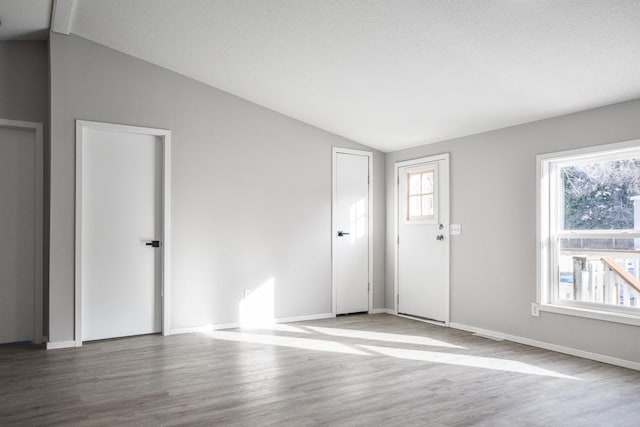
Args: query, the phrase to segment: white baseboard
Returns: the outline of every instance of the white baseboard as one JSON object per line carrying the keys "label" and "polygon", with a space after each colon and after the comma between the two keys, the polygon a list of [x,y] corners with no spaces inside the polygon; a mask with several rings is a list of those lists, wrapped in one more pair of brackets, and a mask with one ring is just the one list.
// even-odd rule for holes
{"label": "white baseboard", "polygon": [[370,314],[378,314],[382,313],[389,314],[396,314],[396,312],[394,310],[386,308],[376,308],[372,310],[371,310]]}
{"label": "white baseboard", "polygon": [[579,357],[609,364],[640,371],[640,363],[591,352],[581,350],[559,345],[544,342],[517,336],[470,326],[451,322],[448,327],[474,333],[527,345]]}
{"label": "white baseboard", "polygon": [[329,318],[333,318],[336,316],[331,313],[325,313],[321,314],[312,315],[296,316],[276,319],[274,323],[288,323],[304,321],[317,320],[325,319]]}
{"label": "white baseboard", "polygon": [[[171,329],[166,335],[174,335],[179,334],[210,331],[214,330],[233,329],[241,327],[241,323],[230,323],[226,324],[208,325],[195,327]],[[336,317],[331,313],[324,313],[322,314],[288,317],[275,319],[274,323],[278,324],[281,323],[288,323],[313,320],[317,320]]]}
{"label": "white baseboard", "polygon": [[425,319],[408,315],[396,313],[394,312],[393,314],[399,317],[400,317],[417,321],[425,323],[433,324],[433,325],[445,327],[449,326],[449,322],[441,322],[433,320]]}
{"label": "white baseboard", "polygon": [[74,341],[60,341],[58,342],[47,342],[46,345],[46,349],[49,350],[54,349],[71,348],[75,348],[76,346],[76,342]]}

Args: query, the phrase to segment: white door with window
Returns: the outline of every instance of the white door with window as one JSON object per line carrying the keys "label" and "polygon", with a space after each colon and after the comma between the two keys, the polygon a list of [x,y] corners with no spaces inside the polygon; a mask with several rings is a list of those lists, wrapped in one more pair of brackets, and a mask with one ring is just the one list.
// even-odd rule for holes
{"label": "white door with window", "polygon": [[334,153],[333,226],[333,259],[334,307],[336,314],[368,312],[370,303],[370,230],[369,226],[370,196],[369,179],[370,173],[371,153],[354,150],[336,151]]}
{"label": "white door with window", "polygon": [[449,322],[449,159],[447,154],[430,158],[397,163],[397,269],[397,313],[445,323]]}
{"label": "white door with window", "polygon": [[161,332],[162,240],[162,213],[163,199],[162,184],[163,146],[161,137],[148,134],[103,129],[86,126],[81,129],[79,178],[80,196],[81,315],[82,323],[81,336],[84,341]]}

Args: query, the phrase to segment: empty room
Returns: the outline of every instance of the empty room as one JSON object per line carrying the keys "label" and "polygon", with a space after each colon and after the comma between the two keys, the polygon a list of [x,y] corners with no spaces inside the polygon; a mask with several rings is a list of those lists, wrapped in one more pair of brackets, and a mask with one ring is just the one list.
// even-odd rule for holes
{"label": "empty room", "polygon": [[640,1],[627,0],[0,0],[0,425],[229,425],[640,426]]}

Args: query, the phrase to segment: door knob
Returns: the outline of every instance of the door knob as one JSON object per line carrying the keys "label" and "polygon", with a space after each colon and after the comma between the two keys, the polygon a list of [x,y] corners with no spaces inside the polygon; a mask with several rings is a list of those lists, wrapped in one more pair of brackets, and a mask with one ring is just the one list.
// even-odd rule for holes
{"label": "door knob", "polygon": [[150,246],[156,248],[158,248],[160,245],[160,241],[157,240],[153,240],[153,241],[145,243],[146,246]]}
{"label": "door knob", "polygon": [[343,236],[351,234],[349,232],[339,231],[337,233],[338,237],[342,237]]}
{"label": "door knob", "polygon": [[436,238],[436,240],[440,241],[444,240],[444,236],[441,234],[442,235],[438,235]]}

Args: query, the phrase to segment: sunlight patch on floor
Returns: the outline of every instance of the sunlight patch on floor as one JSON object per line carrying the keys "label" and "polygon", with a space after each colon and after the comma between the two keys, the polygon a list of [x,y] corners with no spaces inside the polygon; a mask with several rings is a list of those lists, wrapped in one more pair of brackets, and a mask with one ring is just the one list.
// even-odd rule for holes
{"label": "sunlight patch on floor", "polygon": [[310,338],[302,338],[274,335],[266,335],[241,332],[219,331],[211,331],[207,333],[211,338],[229,341],[243,342],[250,343],[280,346],[310,350],[358,355],[369,355],[368,353],[350,346],[331,341],[308,339]]}
{"label": "sunlight patch on floor", "polygon": [[286,324],[277,324],[273,324],[261,325],[251,325],[245,328],[243,325],[243,329],[254,330],[260,330],[281,332],[298,333],[306,334],[310,334],[311,332],[302,328]]}
{"label": "sunlight patch on floor", "polygon": [[[333,341],[317,339],[279,335],[252,333],[241,331],[218,330],[206,332],[212,339],[294,348],[308,350],[366,356],[381,356],[432,363],[485,369],[522,374],[542,376],[565,379],[580,380],[578,378],[518,361],[506,359],[451,353],[359,344],[345,344]],[[324,334],[332,333],[341,337],[361,339],[376,339],[387,338],[392,342],[399,342],[400,337],[419,338],[428,338],[403,335],[349,330],[345,329],[305,326],[301,327]],[[284,329],[297,328],[284,325]],[[424,340],[416,343],[424,345]],[[438,343],[448,344],[438,341]]]}
{"label": "sunlight patch on floor", "polygon": [[387,342],[419,345],[460,349],[466,349],[466,347],[456,345],[426,337],[421,336],[405,335],[390,333],[377,332],[356,330],[324,327],[309,326],[305,326],[305,328],[319,333],[334,336]]}
{"label": "sunlight patch on floor", "polygon": [[468,367],[489,369],[510,372],[533,375],[545,376],[565,379],[580,380],[578,378],[538,367],[525,363],[513,360],[457,354],[404,349],[364,345],[357,346],[368,351],[387,356],[403,359]]}

